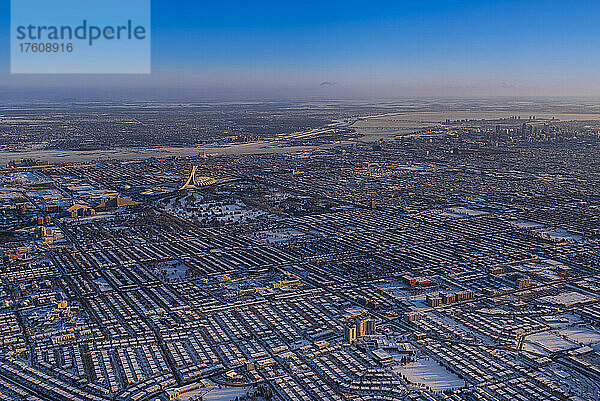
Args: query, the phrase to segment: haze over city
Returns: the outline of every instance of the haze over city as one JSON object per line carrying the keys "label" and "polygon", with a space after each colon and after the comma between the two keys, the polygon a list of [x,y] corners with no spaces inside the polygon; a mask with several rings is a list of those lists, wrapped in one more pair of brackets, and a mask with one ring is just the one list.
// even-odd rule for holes
{"label": "haze over city", "polygon": [[598,75],[597,2],[519,1],[221,2],[148,0],[11,0],[0,0],[0,72],[0,401],[594,401],[600,399],[600,83]]}

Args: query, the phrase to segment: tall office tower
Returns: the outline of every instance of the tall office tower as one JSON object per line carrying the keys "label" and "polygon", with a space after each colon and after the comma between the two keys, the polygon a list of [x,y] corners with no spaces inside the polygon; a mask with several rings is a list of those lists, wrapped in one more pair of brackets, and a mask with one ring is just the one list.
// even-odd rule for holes
{"label": "tall office tower", "polygon": [[356,334],[357,338],[363,337],[366,333],[366,327],[365,320],[361,319],[358,319],[356,322]]}
{"label": "tall office tower", "polygon": [[356,341],[357,337],[357,331],[355,326],[346,326],[344,330],[344,338],[345,342],[350,343]]}
{"label": "tall office tower", "polygon": [[366,335],[372,335],[376,334],[376,321],[373,319],[367,319],[365,322],[366,327],[365,330],[366,331]]}

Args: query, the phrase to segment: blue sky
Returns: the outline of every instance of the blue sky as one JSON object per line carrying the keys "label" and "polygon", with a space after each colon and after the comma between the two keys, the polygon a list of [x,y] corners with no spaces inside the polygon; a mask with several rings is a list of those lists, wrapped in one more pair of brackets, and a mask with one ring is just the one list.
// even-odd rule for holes
{"label": "blue sky", "polygon": [[[600,60],[599,34],[596,22],[600,12],[600,2],[588,1],[521,0],[467,1],[416,0],[412,1],[313,1],[295,2],[273,1],[196,1],[152,0],[152,74],[148,76],[10,76],[9,71],[9,0],[0,0],[0,41],[4,50],[0,55],[0,90],[70,89],[74,92],[116,88],[175,93],[197,89],[200,94],[221,93],[290,96],[419,96],[568,95],[600,95],[600,78],[597,71]],[[326,81],[335,85],[319,85]]]}

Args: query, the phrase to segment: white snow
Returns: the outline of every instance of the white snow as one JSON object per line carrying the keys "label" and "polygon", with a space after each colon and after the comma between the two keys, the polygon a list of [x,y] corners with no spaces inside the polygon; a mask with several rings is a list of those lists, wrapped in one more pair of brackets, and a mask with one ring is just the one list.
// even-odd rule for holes
{"label": "white snow", "polygon": [[177,400],[184,401],[192,400],[199,395],[206,393],[201,400],[205,401],[233,401],[237,397],[241,398],[242,396],[246,395],[246,392],[250,389],[247,387],[226,387],[220,388],[216,385],[207,388],[203,388],[198,390],[187,393],[177,398]]}
{"label": "white snow", "polygon": [[588,328],[582,327],[571,327],[559,330],[559,334],[566,337],[570,340],[580,344],[586,345],[590,345],[600,343],[600,332]]}
{"label": "white snow", "polygon": [[[549,331],[544,331],[546,332],[537,333],[530,335],[526,337],[526,341],[533,344],[533,349],[530,351],[536,352],[535,348],[539,347],[549,352],[554,352],[567,350],[577,348],[580,346],[577,343],[567,340],[554,333]],[[527,346],[529,344],[525,344],[525,350],[530,350]]]}
{"label": "white snow", "polygon": [[431,358],[423,357],[416,361],[403,365],[398,365],[393,367],[394,372],[401,374],[411,382],[429,387],[434,391],[441,391],[449,389],[459,388],[464,386],[464,381],[454,374],[450,372]]}
{"label": "white snow", "polygon": [[540,298],[544,302],[566,306],[571,306],[577,304],[582,304],[597,301],[598,299],[594,297],[583,294],[578,292],[571,291],[569,292],[565,292],[561,294],[553,296],[548,296]]}

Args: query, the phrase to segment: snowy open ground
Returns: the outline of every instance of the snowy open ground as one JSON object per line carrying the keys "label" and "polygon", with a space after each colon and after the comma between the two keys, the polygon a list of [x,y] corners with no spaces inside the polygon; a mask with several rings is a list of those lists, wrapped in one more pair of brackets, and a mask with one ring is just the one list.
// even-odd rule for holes
{"label": "snowy open ground", "polygon": [[554,304],[557,304],[565,306],[569,306],[581,303],[581,304],[590,302],[597,301],[597,298],[583,294],[578,292],[571,291],[569,292],[565,292],[561,294],[553,296],[547,296],[540,298],[542,301]]}
{"label": "snowy open ground", "polygon": [[176,261],[171,261],[166,264],[157,268],[156,270],[165,272],[167,278],[172,279],[181,278],[185,278],[188,267],[184,264],[180,262]]}
{"label": "snowy open ground", "polygon": [[535,346],[539,347],[545,350],[550,352],[554,352],[577,348],[579,344],[562,338],[556,334],[548,331],[544,331],[546,332],[537,333],[530,335],[526,337],[526,341],[533,343],[534,347],[533,349],[529,349],[528,344],[525,344],[525,349],[530,351],[536,352]]}
{"label": "snowy open ground", "polygon": [[434,391],[442,391],[448,389],[459,388],[465,385],[464,381],[457,376],[450,372],[440,365],[434,360],[430,358],[420,358],[419,360],[403,365],[394,366],[392,370],[405,376],[410,382],[424,385],[429,387]]}
{"label": "snowy open ground", "polygon": [[451,212],[464,216],[474,217],[477,216],[487,215],[488,213],[483,211],[461,207],[453,207],[449,209]]}
{"label": "snowy open ground", "polygon": [[542,231],[543,234],[551,239],[558,240],[564,240],[581,241],[582,237],[579,235],[571,233],[561,228],[553,228],[553,227],[546,230]]}
{"label": "snowy open ground", "polygon": [[590,345],[600,343],[600,332],[590,329],[583,327],[569,327],[559,331],[560,335],[566,336],[569,340],[585,345]]}
{"label": "snowy open ground", "polygon": [[548,239],[560,241],[560,240],[581,241],[582,237],[579,235],[571,233],[566,230],[562,228],[556,227],[548,227],[540,223],[528,221],[518,220],[510,223],[514,226],[523,229],[532,229],[538,232]]}
{"label": "snowy open ground", "polygon": [[215,220],[224,223],[237,223],[255,219],[266,214],[264,211],[254,209],[249,207],[243,202],[239,200],[233,199],[226,201],[205,201],[203,196],[195,191],[181,198],[171,198],[164,206],[165,211],[188,220],[202,221],[206,220],[210,221]]}
{"label": "snowy open ground", "polygon": [[207,392],[202,399],[204,401],[233,401],[237,397],[241,397],[245,395],[249,387],[228,387],[220,388],[217,386],[210,386],[210,387],[197,390],[187,393],[177,398],[177,400],[184,401],[191,400],[198,396]]}

